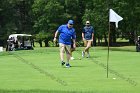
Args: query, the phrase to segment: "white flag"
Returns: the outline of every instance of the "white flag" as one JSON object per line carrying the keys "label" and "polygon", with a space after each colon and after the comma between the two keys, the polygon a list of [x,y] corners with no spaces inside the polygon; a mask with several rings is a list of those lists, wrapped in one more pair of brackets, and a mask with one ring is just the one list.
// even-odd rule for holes
{"label": "white flag", "polygon": [[115,22],[116,26],[117,29],[118,27],[118,22],[124,19],[116,13],[116,12],[111,9],[110,8],[109,15],[109,22]]}

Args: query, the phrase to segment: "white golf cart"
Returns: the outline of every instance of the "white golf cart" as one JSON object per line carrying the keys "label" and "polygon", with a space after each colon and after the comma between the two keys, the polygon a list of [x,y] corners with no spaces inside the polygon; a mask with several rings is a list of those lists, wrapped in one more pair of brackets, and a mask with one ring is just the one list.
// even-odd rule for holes
{"label": "white golf cart", "polygon": [[28,34],[12,34],[10,35],[9,36],[9,37],[7,41],[7,50],[6,48],[7,51],[20,50],[27,50],[31,49],[32,50],[33,49],[32,42],[33,44],[32,35]]}

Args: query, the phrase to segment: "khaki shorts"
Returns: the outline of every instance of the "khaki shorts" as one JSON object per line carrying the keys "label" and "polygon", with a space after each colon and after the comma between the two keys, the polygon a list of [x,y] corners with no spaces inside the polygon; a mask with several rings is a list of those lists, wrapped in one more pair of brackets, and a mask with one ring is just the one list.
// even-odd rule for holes
{"label": "khaki shorts", "polygon": [[86,45],[91,46],[93,40],[92,39],[88,40],[84,39],[84,46],[88,46]]}
{"label": "khaki shorts", "polygon": [[59,43],[60,53],[65,53],[65,52],[69,54],[71,53],[71,45],[66,45],[62,43]]}
{"label": "khaki shorts", "polygon": [[88,40],[84,39],[84,41],[94,41],[92,39]]}

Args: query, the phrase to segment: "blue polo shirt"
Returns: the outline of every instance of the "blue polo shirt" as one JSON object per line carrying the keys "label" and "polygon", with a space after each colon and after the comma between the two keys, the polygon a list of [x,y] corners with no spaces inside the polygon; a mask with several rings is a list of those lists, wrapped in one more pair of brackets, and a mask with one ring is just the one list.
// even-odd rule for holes
{"label": "blue polo shirt", "polygon": [[83,28],[84,38],[87,40],[91,40],[92,38],[92,33],[94,33],[94,31],[93,26],[86,26]]}
{"label": "blue polo shirt", "polygon": [[76,35],[75,30],[74,28],[68,28],[68,26],[66,25],[61,25],[58,29],[57,31],[60,33],[59,38],[59,43],[62,43],[67,45],[71,45],[71,39],[76,39]]}

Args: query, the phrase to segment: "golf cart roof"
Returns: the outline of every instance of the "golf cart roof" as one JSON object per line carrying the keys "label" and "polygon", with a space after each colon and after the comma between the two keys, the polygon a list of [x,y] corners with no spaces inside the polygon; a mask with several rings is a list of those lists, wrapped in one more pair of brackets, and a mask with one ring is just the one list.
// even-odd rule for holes
{"label": "golf cart roof", "polygon": [[9,38],[13,37],[17,38],[19,36],[33,36],[29,34],[12,34],[8,36],[10,37]]}

